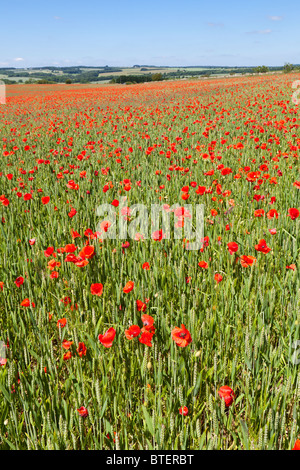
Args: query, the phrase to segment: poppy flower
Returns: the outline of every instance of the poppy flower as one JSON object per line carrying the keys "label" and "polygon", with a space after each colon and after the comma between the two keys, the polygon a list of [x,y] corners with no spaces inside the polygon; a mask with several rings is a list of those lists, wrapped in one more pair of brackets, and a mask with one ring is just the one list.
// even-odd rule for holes
{"label": "poppy flower", "polygon": [[216,273],[214,277],[214,278],[218,285],[223,279],[223,276],[221,274],[217,273]]}
{"label": "poppy flower", "polygon": [[300,213],[299,214],[299,210],[295,208],[291,208],[289,209],[288,210],[288,216],[291,217],[292,220],[294,220],[298,218]]}
{"label": "poppy flower", "polygon": [[154,231],[151,236],[154,241],[161,241],[165,236],[162,231],[163,230],[156,230],[158,231]]}
{"label": "poppy flower", "polygon": [[94,257],[95,253],[95,247],[92,245],[87,245],[80,251],[79,256],[85,259],[92,259]]}
{"label": "poppy flower", "polygon": [[86,356],[87,347],[85,346],[84,342],[79,342],[77,350],[78,354],[80,357],[85,356]]}
{"label": "poppy flower", "polygon": [[109,348],[112,346],[114,338],[115,338],[116,331],[115,329],[111,327],[102,335],[103,334],[99,334],[98,338],[100,342],[104,347]]}
{"label": "poppy flower", "polygon": [[123,292],[127,294],[128,293],[132,291],[134,287],[134,282],[132,281],[128,281],[124,287],[123,290]]}
{"label": "poppy flower", "polygon": [[238,244],[234,242],[230,242],[227,244],[228,250],[230,254],[231,255],[238,251],[239,246],[238,245]]}
{"label": "poppy flower", "polygon": [[148,331],[143,331],[140,337],[139,338],[139,342],[147,346],[152,347],[152,343],[151,342],[153,335],[154,334]]}
{"label": "poppy flower", "polygon": [[44,252],[45,257],[49,257],[53,254],[54,250],[54,248],[52,247],[48,247]]}
{"label": "poppy flower", "polygon": [[45,205],[49,203],[50,199],[50,197],[48,196],[44,196],[46,197],[42,197],[41,200],[42,204]]}
{"label": "poppy flower", "polygon": [[219,389],[218,393],[221,399],[224,399],[226,407],[229,407],[232,403],[235,397],[235,395],[232,389],[228,386],[223,386]]}
{"label": "poppy flower", "polygon": [[20,305],[25,307],[29,307],[31,305],[33,307],[35,307],[35,304],[33,302],[29,302],[31,301],[27,298],[23,300]]}
{"label": "poppy flower", "polygon": [[141,331],[139,326],[137,325],[132,325],[126,330],[125,331],[125,335],[128,340],[131,340],[139,335]]}
{"label": "poppy flower", "polygon": [[294,271],[296,270],[296,265],[294,264],[290,264],[292,265],[286,266],[286,269],[290,269]]}
{"label": "poppy flower", "polygon": [[181,328],[177,327],[174,328],[171,333],[172,338],[179,347],[185,347],[189,345],[192,341],[192,339],[190,333],[182,323]]}
{"label": "poppy flower", "polygon": [[82,406],[78,409],[77,410],[78,412],[81,417],[86,417],[88,416],[88,412],[86,408]]}
{"label": "poppy flower", "polygon": [[94,295],[101,296],[103,292],[103,285],[100,283],[94,283],[96,284],[92,284],[90,288],[91,294]]}
{"label": "poppy flower", "polygon": [[198,263],[199,267],[200,267],[204,269],[207,269],[208,267],[208,263],[204,261],[201,261]]}
{"label": "poppy flower", "polygon": [[77,247],[73,244],[67,244],[64,248],[64,252],[67,253],[74,253],[77,249]]}
{"label": "poppy flower", "polygon": [[150,266],[148,262],[144,262],[146,263],[143,263],[142,268],[145,270],[150,270]]}
{"label": "poppy flower", "polygon": [[19,276],[15,281],[16,286],[19,287],[24,283],[24,278],[21,276]]}
{"label": "poppy flower", "polygon": [[144,313],[145,309],[146,311],[147,305],[140,300],[137,300],[136,303],[138,311],[143,311]]}
{"label": "poppy flower", "polygon": [[256,263],[257,259],[256,258],[252,256],[242,255],[240,258],[241,263],[242,267],[247,267],[251,266]]}
{"label": "poppy flower", "polygon": [[298,438],[295,443],[293,448],[291,449],[294,450],[300,450],[300,441]]}
{"label": "poppy flower", "polygon": [[265,240],[261,240],[260,239],[259,244],[255,245],[255,249],[258,251],[263,253],[266,254],[271,251],[271,248],[268,247],[266,242]]}
{"label": "poppy flower", "polygon": [[69,217],[72,218],[77,214],[77,213],[76,209],[72,208],[70,212],[68,214]]}
{"label": "poppy flower", "polygon": [[67,323],[67,319],[65,318],[61,318],[63,319],[59,319],[57,322],[57,327],[61,326],[60,327],[62,328],[65,327]]}
{"label": "poppy flower", "polygon": [[269,219],[273,219],[275,217],[277,220],[278,218],[278,213],[275,209],[271,209],[267,214],[267,218]]}
{"label": "poppy flower", "polygon": [[263,217],[265,213],[266,212],[262,209],[257,209],[259,210],[255,210],[254,213],[254,217]]}
{"label": "poppy flower", "polygon": [[185,406],[181,407],[179,410],[179,414],[185,416],[189,415],[188,414],[188,408]]}
{"label": "poppy flower", "polygon": [[67,350],[69,350],[71,346],[73,343],[73,341],[63,340],[62,343],[62,347]]}
{"label": "poppy flower", "polygon": [[72,352],[70,351],[66,351],[68,352],[63,355],[63,359],[64,361],[69,360],[72,356]]}
{"label": "poppy flower", "polygon": [[143,322],[144,330],[147,330],[150,331],[154,324],[154,318],[151,316],[147,314],[143,314],[141,318],[142,322]]}

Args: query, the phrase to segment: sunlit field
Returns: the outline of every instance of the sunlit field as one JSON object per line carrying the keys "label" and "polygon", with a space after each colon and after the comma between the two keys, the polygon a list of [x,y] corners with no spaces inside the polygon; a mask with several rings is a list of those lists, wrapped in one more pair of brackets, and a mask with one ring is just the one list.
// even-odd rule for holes
{"label": "sunlit field", "polygon": [[[300,446],[300,261],[300,131],[300,107],[293,102],[293,82],[300,74],[283,74],[225,79],[157,82],[135,85],[8,85],[6,105],[0,105],[0,341],[0,449],[118,449],[125,450],[270,449],[292,449]],[[149,229],[148,237],[138,225],[134,237],[108,239],[110,225],[97,214],[97,208],[104,203],[111,205],[118,219],[133,223],[136,216],[130,209],[133,204],[160,205],[163,213],[170,211],[171,226],[183,229],[190,212],[170,207],[204,204],[204,233],[199,250],[189,250],[189,240]],[[127,196],[127,206],[121,210],[121,200]]]}

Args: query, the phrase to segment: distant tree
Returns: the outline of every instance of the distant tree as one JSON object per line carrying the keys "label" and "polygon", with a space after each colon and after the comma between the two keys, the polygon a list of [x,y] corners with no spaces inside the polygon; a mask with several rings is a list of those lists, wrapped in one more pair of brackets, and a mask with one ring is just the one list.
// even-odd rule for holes
{"label": "distant tree", "polygon": [[65,82],[65,84],[71,84],[72,82],[72,80],[71,79],[67,79]]}
{"label": "distant tree", "polygon": [[294,71],[294,67],[293,65],[289,63],[285,63],[284,67],[283,68],[283,73],[290,73],[293,69]]}
{"label": "distant tree", "polygon": [[152,74],[151,78],[152,80],[153,81],[161,81],[163,78],[161,73],[155,73],[157,74]]}
{"label": "distant tree", "polygon": [[263,66],[256,67],[254,70],[255,73],[264,73],[269,72],[269,68],[268,67],[263,65]]}

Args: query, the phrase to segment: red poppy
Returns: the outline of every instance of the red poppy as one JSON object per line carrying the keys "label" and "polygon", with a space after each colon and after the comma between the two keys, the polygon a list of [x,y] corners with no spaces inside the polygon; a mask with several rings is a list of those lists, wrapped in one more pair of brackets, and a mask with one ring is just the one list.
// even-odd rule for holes
{"label": "red poppy", "polygon": [[192,341],[192,339],[190,333],[182,323],[181,328],[177,327],[174,328],[171,333],[172,338],[179,347],[185,347],[189,345]]}
{"label": "red poppy", "polygon": [[116,331],[115,329],[111,327],[102,335],[103,334],[99,334],[98,338],[100,342],[104,347],[109,348],[112,346],[114,338],[115,338]]}
{"label": "red poppy", "polygon": [[247,267],[251,266],[256,263],[257,259],[256,258],[252,256],[242,255],[240,258],[241,263],[242,267]]}
{"label": "red poppy", "polygon": [[103,285],[100,283],[96,283],[91,285],[90,290],[93,296],[94,295],[101,296],[103,292]]}
{"label": "red poppy", "polygon": [[45,205],[49,203],[50,199],[50,197],[48,196],[44,196],[46,197],[42,197],[41,200],[43,205]]}
{"label": "red poppy", "polygon": [[145,344],[147,346],[152,347],[152,343],[151,342],[153,335],[154,334],[148,331],[143,331],[140,337],[139,338],[140,343]]}
{"label": "red poppy", "polygon": [[237,243],[233,242],[229,242],[227,245],[230,255],[235,254],[233,253],[237,252],[239,247]]}
{"label": "red poppy", "polygon": [[294,450],[300,450],[300,441],[298,438],[295,443],[293,448],[291,449]]}
{"label": "red poppy", "polygon": [[179,410],[179,414],[184,416],[188,415],[188,408],[185,406],[181,407]]}
{"label": "red poppy", "polygon": [[141,319],[143,323],[144,328],[142,329],[150,331],[152,328],[154,324],[154,318],[151,316],[147,314],[143,314],[141,318]]}
{"label": "red poppy", "polygon": [[271,209],[267,214],[267,218],[269,219],[273,219],[275,217],[277,220],[279,215],[278,213],[275,209]]}
{"label": "red poppy", "polygon": [[218,393],[221,399],[224,399],[226,407],[228,407],[232,404],[233,400],[235,397],[235,395],[232,389],[228,386],[223,386],[219,389]]}
{"label": "red poppy", "polygon": [[60,327],[62,328],[65,327],[67,323],[67,319],[65,318],[61,318],[63,319],[59,319],[57,322],[57,327],[61,326]]}
{"label": "red poppy", "polygon": [[82,406],[78,409],[77,410],[78,412],[81,417],[86,417],[88,416],[88,412],[86,408]]}
{"label": "red poppy", "polygon": [[262,209],[257,209],[259,210],[255,210],[254,213],[254,217],[263,217],[265,213],[266,212]]}
{"label": "red poppy", "polygon": [[84,342],[79,342],[79,344],[77,350],[78,353],[80,357],[85,356],[86,356],[87,347],[85,346]]}
{"label": "red poppy", "polygon": [[132,325],[126,330],[125,331],[125,335],[128,340],[131,340],[139,335],[141,331],[139,326],[137,325]]}
{"label": "red poppy", "polygon": [[63,340],[62,343],[62,347],[67,350],[69,350],[71,346],[73,343],[73,341]]}
{"label": "red poppy", "polygon": [[24,278],[21,276],[19,276],[15,281],[16,286],[19,287],[24,283]]}
{"label": "red poppy", "polygon": [[137,300],[136,303],[138,311],[143,311],[144,313],[145,309],[146,311],[147,305],[140,300]]}
{"label": "red poppy", "polygon": [[208,263],[204,261],[201,261],[198,263],[199,267],[200,267],[204,269],[207,269],[208,267]]}
{"label": "red poppy", "polygon": [[132,281],[128,281],[124,287],[123,290],[123,292],[127,294],[128,293],[132,291],[134,287],[134,282]]}
{"label": "red poppy", "polygon": [[286,269],[290,269],[294,271],[296,270],[296,265],[294,264],[290,264],[292,265],[286,266]]}
{"label": "red poppy", "polygon": [[33,302],[29,302],[31,301],[27,298],[23,300],[20,305],[25,307],[29,307],[31,305],[33,307],[35,307],[35,304]]}
{"label": "red poppy", "polygon": [[146,270],[150,270],[150,266],[148,262],[145,262],[142,266],[143,269]]}
{"label": "red poppy", "polygon": [[83,258],[90,259],[92,259],[93,258],[95,254],[95,250],[94,246],[90,245],[87,245],[80,251],[79,256]]}
{"label": "red poppy", "polygon": [[223,276],[221,274],[217,273],[216,273],[214,277],[214,278],[218,285],[223,279]]}
{"label": "red poppy", "polygon": [[266,254],[271,251],[271,248],[268,247],[266,241],[267,240],[261,240],[260,239],[259,244],[255,245],[255,249],[258,251],[263,253]]}
{"label": "red poppy", "polygon": [[299,217],[299,210],[295,208],[291,208],[289,209],[288,210],[288,216],[291,217],[292,220],[294,220]]}
{"label": "red poppy", "polygon": [[72,356],[72,352],[70,351],[66,351],[68,352],[63,355],[63,359],[64,361],[69,360]]}
{"label": "red poppy", "polygon": [[152,233],[152,236],[151,236],[154,241],[161,241],[165,236],[162,231],[163,230],[157,230]]}

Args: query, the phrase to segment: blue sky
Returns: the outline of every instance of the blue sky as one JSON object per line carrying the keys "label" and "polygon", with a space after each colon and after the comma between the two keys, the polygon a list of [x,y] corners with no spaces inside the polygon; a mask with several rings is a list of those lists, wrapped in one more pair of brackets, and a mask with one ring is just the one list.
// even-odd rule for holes
{"label": "blue sky", "polygon": [[131,66],[137,64],[180,66],[195,65],[282,65],[286,62],[300,63],[300,0],[252,0],[248,2],[232,0],[228,2],[221,0],[207,1],[197,0],[151,0],[146,3],[142,0],[116,0],[112,2],[99,0],[77,1],[16,0],[1,5],[0,42],[0,67],[12,66],[19,67],[54,65],[60,66],[67,65],[114,65]]}

